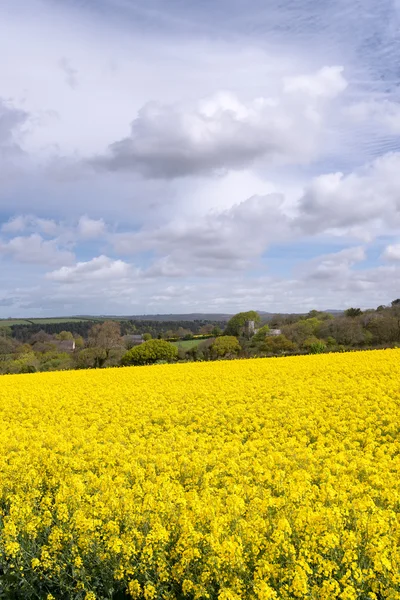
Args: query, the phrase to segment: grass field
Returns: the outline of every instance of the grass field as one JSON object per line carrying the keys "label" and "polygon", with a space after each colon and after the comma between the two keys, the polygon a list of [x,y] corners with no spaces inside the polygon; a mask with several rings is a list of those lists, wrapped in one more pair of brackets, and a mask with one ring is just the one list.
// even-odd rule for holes
{"label": "grass field", "polygon": [[1,593],[4,598],[95,600],[137,598],[147,600],[288,600],[297,599],[334,600],[398,600],[400,593],[400,350],[280,358],[3,376],[0,387],[0,547]]}
{"label": "grass field", "polygon": [[70,317],[72,318],[65,317],[67,318],[54,318],[20,319],[0,319],[0,326],[26,325],[39,324],[53,324],[64,323],[77,322],[97,320],[95,318],[91,319],[79,318]]}
{"label": "grass field", "polygon": [[185,350],[190,350],[190,349],[195,347],[205,340],[203,339],[193,339],[189,340],[182,340],[174,342],[172,342],[173,344],[174,345]]}

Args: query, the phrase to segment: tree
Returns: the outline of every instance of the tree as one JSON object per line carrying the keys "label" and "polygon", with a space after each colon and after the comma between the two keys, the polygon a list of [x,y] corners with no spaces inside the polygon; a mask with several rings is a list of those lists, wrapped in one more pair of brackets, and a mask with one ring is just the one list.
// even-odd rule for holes
{"label": "tree", "polygon": [[300,320],[296,323],[289,325],[283,327],[283,332],[286,337],[290,340],[297,344],[302,345],[305,340],[313,336],[317,336],[318,333],[323,322],[324,323],[328,323],[333,322],[328,320],[322,322],[318,319],[314,317]]}
{"label": "tree", "polygon": [[85,344],[84,340],[82,336],[79,335],[75,337],[75,345],[76,349],[80,349],[84,348]]}
{"label": "tree", "polygon": [[120,332],[120,324],[114,321],[106,321],[103,323],[94,325],[90,330],[88,339],[89,347],[97,350],[97,358],[95,366],[98,367],[102,367],[109,357],[111,349],[122,346],[122,342]]}
{"label": "tree", "polygon": [[143,335],[143,339],[144,341],[148,341],[152,339],[152,335],[149,333],[144,333]]}
{"label": "tree", "polygon": [[216,357],[226,357],[230,355],[235,356],[242,349],[238,340],[235,336],[228,336],[224,335],[219,337],[215,339],[211,347],[212,354]]}
{"label": "tree", "polygon": [[360,319],[356,318],[337,317],[333,320],[324,322],[319,331],[319,337],[326,339],[329,337],[333,337],[339,345],[350,346],[355,346],[362,345],[366,342],[365,330]]}
{"label": "tree", "polygon": [[265,325],[261,327],[258,331],[252,338],[251,342],[254,343],[265,340],[265,339],[267,335],[270,331],[270,327],[266,324]]}
{"label": "tree", "polygon": [[214,327],[212,324],[207,324],[200,327],[199,332],[200,335],[208,335],[212,334]]}
{"label": "tree", "polygon": [[11,338],[12,336],[12,328],[9,326],[0,326],[0,337],[6,337]]}
{"label": "tree", "polygon": [[361,309],[359,308],[350,308],[345,311],[345,316],[351,318],[355,318],[362,315],[363,314]]}
{"label": "tree", "polygon": [[247,321],[253,321],[257,324],[259,324],[261,320],[259,314],[255,311],[248,311],[239,313],[233,316],[228,322],[225,329],[224,334],[230,336],[238,336],[242,333]]}
{"label": "tree", "polygon": [[16,348],[16,344],[15,341],[7,337],[4,337],[0,336],[0,360],[4,359],[4,357],[6,357],[14,353]]}
{"label": "tree", "polygon": [[261,343],[258,350],[262,353],[276,355],[295,353],[298,349],[297,345],[293,342],[289,340],[286,336],[281,334],[277,336],[270,336],[266,337],[265,341]]}
{"label": "tree", "polygon": [[58,340],[74,340],[74,338],[73,334],[69,331],[62,331],[58,334],[56,334],[55,338]]}
{"label": "tree", "polygon": [[121,362],[122,366],[154,364],[159,361],[173,362],[178,356],[178,348],[174,345],[164,340],[153,339],[145,342],[131,349],[122,357]]}
{"label": "tree", "polygon": [[214,326],[211,331],[211,335],[213,335],[215,337],[222,335],[222,329],[218,326]]}

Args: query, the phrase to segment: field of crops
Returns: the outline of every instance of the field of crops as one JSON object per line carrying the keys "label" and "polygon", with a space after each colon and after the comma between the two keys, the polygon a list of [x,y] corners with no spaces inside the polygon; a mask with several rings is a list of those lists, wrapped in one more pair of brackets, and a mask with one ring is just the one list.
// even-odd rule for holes
{"label": "field of crops", "polygon": [[95,320],[95,318],[88,319],[84,318],[74,317],[68,317],[62,318],[44,318],[22,319],[0,319],[0,327],[8,326],[9,327],[16,325],[21,325],[44,324],[56,324],[63,323],[80,322],[90,320]]}
{"label": "field of crops", "polygon": [[202,342],[205,340],[201,338],[200,339],[180,340],[181,341],[172,342],[176,347],[181,348],[187,351],[197,346]]}
{"label": "field of crops", "polygon": [[0,598],[94,599],[117,598],[238,600],[242,599],[399,600],[400,594],[400,349],[343,354],[56,373],[4,376],[0,380]]}

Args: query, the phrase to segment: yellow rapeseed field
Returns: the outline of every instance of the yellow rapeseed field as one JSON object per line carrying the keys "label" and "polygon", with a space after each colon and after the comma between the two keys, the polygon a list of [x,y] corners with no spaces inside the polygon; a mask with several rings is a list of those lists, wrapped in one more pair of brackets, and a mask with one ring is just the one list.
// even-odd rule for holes
{"label": "yellow rapeseed field", "polygon": [[71,599],[140,598],[153,599],[294,599],[347,600],[400,599],[400,349],[345,354],[56,373],[9,376],[0,378],[0,598]]}

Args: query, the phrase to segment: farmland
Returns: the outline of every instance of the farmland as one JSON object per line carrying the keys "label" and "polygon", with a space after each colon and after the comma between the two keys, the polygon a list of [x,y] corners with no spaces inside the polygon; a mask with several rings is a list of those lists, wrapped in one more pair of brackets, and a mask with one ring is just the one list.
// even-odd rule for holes
{"label": "farmland", "polygon": [[75,322],[90,321],[97,319],[93,318],[68,317],[62,318],[50,318],[16,319],[0,319],[0,327],[8,326],[10,327],[16,325],[31,325],[35,324],[39,325],[52,324],[58,324]]}
{"label": "farmland", "polygon": [[187,351],[197,346],[202,342],[205,340],[201,338],[199,339],[182,340],[173,342],[173,344],[179,348],[182,348]]}
{"label": "farmland", "polygon": [[169,365],[26,375],[3,376],[0,389],[0,542],[1,592],[6,598],[97,599],[130,597],[148,600],[182,598],[219,600],[308,598],[324,600],[394,599],[400,598],[400,437],[400,350],[386,350],[315,356]]}

